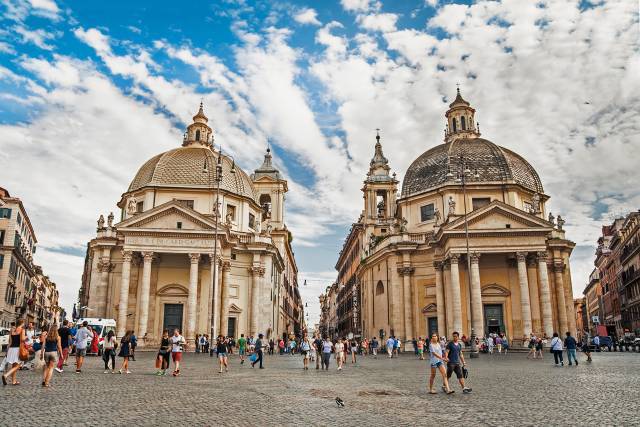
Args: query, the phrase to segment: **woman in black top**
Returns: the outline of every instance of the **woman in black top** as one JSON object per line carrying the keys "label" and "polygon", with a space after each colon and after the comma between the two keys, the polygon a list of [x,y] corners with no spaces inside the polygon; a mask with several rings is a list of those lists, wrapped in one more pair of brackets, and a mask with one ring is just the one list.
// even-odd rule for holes
{"label": "woman in black top", "polygon": [[223,372],[222,370],[223,364],[225,368],[225,372],[228,372],[228,358],[227,354],[229,345],[229,342],[221,334],[217,340],[217,354],[220,366],[219,374]]}
{"label": "woman in black top", "polygon": [[20,385],[16,378],[16,373],[20,368],[23,362],[19,359],[20,345],[26,340],[26,336],[24,328],[24,318],[17,321],[15,330],[10,335],[10,340],[6,358],[6,363],[11,364],[10,370],[3,375],[2,378],[3,385],[7,385],[7,378],[11,377],[13,385]]}
{"label": "woman in black top", "polygon": [[158,370],[156,375],[161,376],[166,376],[166,371],[169,367],[169,360],[171,349],[171,345],[169,339],[169,335],[168,330],[164,330],[162,336],[160,348],[156,360],[156,367]]}

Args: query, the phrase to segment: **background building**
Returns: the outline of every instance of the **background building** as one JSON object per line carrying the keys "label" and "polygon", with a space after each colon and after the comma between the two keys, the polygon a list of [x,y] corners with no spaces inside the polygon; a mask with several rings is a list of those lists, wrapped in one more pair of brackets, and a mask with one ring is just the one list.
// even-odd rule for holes
{"label": "background building", "polygon": [[590,275],[588,284],[583,292],[585,297],[585,307],[587,315],[587,322],[584,327],[588,329],[590,335],[593,336],[598,333],[597,329],[598,325],[601,325],[601,319],[603,319],[602,302],[602,288],[600,282],[600,274],[597,268],[595,268]]}
{"label": "background building", "polygon": [[[481,137],[474,110],[459,92],[446,113],[445,141],[416,158],[405,174],[400,195],[395,174],[391,174],[378,134],[375,150],[363,188],[364,198],[363,212],[347,238],[337,263],[338,279],[325,296],[326,305],[331,311],[330,294],[337,293],[336,315],[338,332],[349,331],[352,318],[360,321],[359,330],[366,336],[392,334],[406,340],[436,332],[450,336],[453,330],[465,335],[503,332],[518,342],[533,332],[549,336],[555,331],[576,331],[569,257],[575,244],[565,238],[564,220],[546,211],[545,205],[548,199],[538,175],[531,165],[520,156]],[[357,306],[349,308],[347,296],[358,291]],[[326,318],[329,322],[333,314],[328,312]]]}
{"label": "background building", "polygon": [[[233,159],[214,150],[212,132],[202,106],[187,129],[181,147],[159,154],[144,163],[119,201],[119,222],[114,224],[114,214],[99,218],[96,237],[89,242],[79,299],[81,316],[116,318],[119,337],[127,330],[133,330],[146,344],[157,343],[163,329],[179,328],[190,342],[196,334],[255,335],[261,332],[268,337],[301,335],[304,316],[297,280],[297,267],[291,246],[292,236],[285,224],[285,194],[288,190],[287,182],[273,166],[269,149],[265,155],[263,164],[250,176],[236,166]],[[220,199],[215,198],[219,182]]]}
{"label": "background building", "polygon": [[10,195],[8,191],[0,187],[0,327],[7,327],[18,318],[23,318],[34,323],[37,328],[41,328],[46,324],[59,318],[58,293],[55,283],[51,282],[48,277],[43,274],[41,267],[34,264],[37,240],[30,220],[20,199]]}

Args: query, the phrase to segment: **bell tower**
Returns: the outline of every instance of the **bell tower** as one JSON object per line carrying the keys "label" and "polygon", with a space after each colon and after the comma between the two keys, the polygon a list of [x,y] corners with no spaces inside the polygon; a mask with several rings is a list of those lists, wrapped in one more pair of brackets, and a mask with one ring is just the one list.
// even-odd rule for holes
{"label": "bell tower", "polygon": [[258,194],[258,201],[262,208],[262,222],[266,221],[275,229],[282,229],[284,226],[284,208],[285,194],[288,190],[287,181],[283,178],[278,170],[272,165],[272,157],[270,148],[267,148],[262,165],[251,174],[251,178]]}
{"label": "bell tower", "polygon": [[475,121],[475,109],[470,106],[470,103],[462,98],[459,87],[457,90],[457,95],[454,101],[449,105],[449,109],[445,114],[447,121],[447,125],[445,129],[445,142],[449,143],[457,139],[471,139],[480,137],[479,127]]}
{"label": "bell tower", "polygon": [[364,220],[365,224],[374,224],[384,226],[391,225],[395,216],[397,184],[399,183],[395,178],[395,173],[389,175],[390,169],[388,165],[388,159],[384,156],[380,140],[381,138],[378,130],[376,137],[375,151],[373,157],[370,162],[370,168],[362,190],[364,194],[365,209],[364,210]]}

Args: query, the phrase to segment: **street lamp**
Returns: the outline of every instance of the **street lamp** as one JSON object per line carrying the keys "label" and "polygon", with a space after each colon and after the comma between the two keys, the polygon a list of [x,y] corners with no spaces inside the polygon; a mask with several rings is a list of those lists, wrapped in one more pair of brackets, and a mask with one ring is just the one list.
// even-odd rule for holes
{"label": "street lamp", "polygon": [[[217,316],[215,315],[215,311],[217,288],[217,279],[218,267],[217,263],[218,229],[218,220],[221,214],[221,209],[219,201],[220,191],[220,187],[223,177],[222,154],[222,150],[220,146],[215,167],[216,195],[214,210],[214,222],[215,226],[214,241],[213,263],[212,272],[213,277],[214,291],[212,297],[212,309],[211,332],[211,338],[216,338],[217,320]],[[232,157],[232,166],[230,172],[235,174],[235,161]],[[208,172],[206,163],[205,163],[203,172]],[[215,152],[215,147],[211,150]]]}
{"label": "street lamp", "polygon": [[[467,180],[470,176],[477,180],[480,176],[480,175],[477,169],[472,170],[468,167],[464,153],[461,152],[459,156],[459,161],[460,171],[455,181],[462,185],[463,193],[464,223],[466,248],[467,272],[467,279],[470,287],[471,285],[471,264],[469,242],[469,234],[467,217],[468,213],[467,208],[466,185]],[[471,345],[471,358],[477,358],[479,354],[476,342],[476,334],[472,326],[470,335]],[[447,174],[448,177],[454,177],[450,170]],[[473,304],[470,304],[471,310],[473,310]],[[471,294],[469,294],[469,298],[471,298]]]}

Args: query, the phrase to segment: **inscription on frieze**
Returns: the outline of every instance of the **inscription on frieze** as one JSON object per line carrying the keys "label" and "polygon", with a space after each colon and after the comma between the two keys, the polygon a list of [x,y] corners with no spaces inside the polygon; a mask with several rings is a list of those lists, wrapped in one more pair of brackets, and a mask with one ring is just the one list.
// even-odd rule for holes
{"label": "inscription on frieze", "polygon": [[213,245],[213,240],[205,239],[176,238],[166,237],[136,236],[128,236],[126,239],[126,244],[134,245],[158,247],[189,247],[208,248]]}

